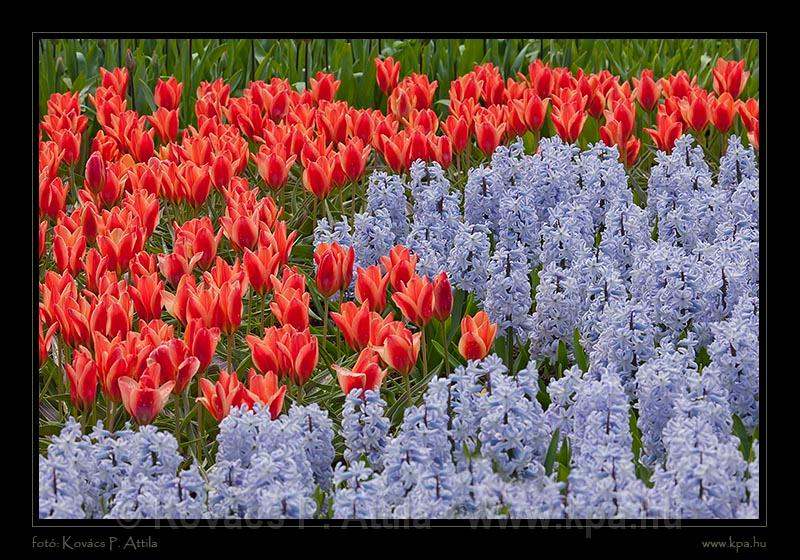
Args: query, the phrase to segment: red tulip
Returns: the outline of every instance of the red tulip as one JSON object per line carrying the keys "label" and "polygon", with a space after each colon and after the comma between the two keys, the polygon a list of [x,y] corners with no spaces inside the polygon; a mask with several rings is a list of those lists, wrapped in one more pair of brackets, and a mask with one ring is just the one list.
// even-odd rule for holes
{"label": "red tulip", "polygon": [[354,138],[358,138],[366,145],[370,145],[373,140],[373,132],[375,123],[373,117],[372,111],[367,109],[363,110],[351,109],[347,115],[348,130],[348,134]]}
{"label": "red tulip", "polygon": [[407,320],[421,327],[423,327],[429,323],[433,314],[434,292],[434,286],[427,277],[421,278],[415,274],[409,281],[400,286],[399,290],[392,295],[392,299]]}
{"label": "red tulip", "polygon": [[126,94],[129,78],[128,70],[124,68],[115,68],[110,72],[104,68],[100,67],[101,85],[102,87],[111,89],[118,95],[124,98]]}
{"label": "red tulip", "polygon": [[[118,402],[122,399],[118,382],[121,377],[128,375],[129,369],[128,358],[118,336],[110,340],[99,333],[94,333],[93,339],[95,360],[97,365],[97,373],[103,393],[110,401]],[[146,354],[141,357],[143,361],[151,350],[147,347]],[[132,361],[137,361],[137,355],[131,355]]]}
{"label": "red tulip", "polygon": [[410,280],[415,273],[417,260],[417,256],[410,253],[409,249],[401,245],[397,245],[390,250],[389,256],[381,256],[380,260],[390,279],[390,284],[393,290],[399,290],[402,284]]}
{"label": "red tulip", "polygon": [[131,156],[138,162],[145,162],[154,155],[155,151],[154,146],[154,137],[155,129],[151,129],[146,131],[140,128],[135,128],[130,131],[129,146]]}
{"label": "red tulip", "polygon": [[632,81],[634,85],[634,94],[641,107],[646,111],[652,111],[658,103],[661,93],[661,87],[653,78],[653,72],[649,69],[643,69],[639,78],[633,77]]}
{"label": "red tulip", "polygon": [[736,105],[733,98],[730,93],[725,92],[718,98],[711,98],[709,105],[711,121],[720,132],[725,133],[732,127],[737,112]]}
{"label": "red tulip", "polygon": [[683,131],[683,125],[678,119],[664,112],[659,112],[657,116],[657,126],[655,129],[645,128],[644,131],[652,138],[658,149],[667,153],[671,152],[675,142],[681,135]]}
{"label": "red tulip", "polygon": [[69,190],[69,182],[63,182],[59,176],[51,180],[40,181],[39,186],[39,216],[46,216],[55,219],[59,213],[65,210],[67,194]]}
{"label": "red tulip", "polygon": [[384,135],[382,137],[382,154],[386,163],[395,173],[399,173],[407,168],[409,159],[410,144],[410,140],[408,136],[405,132],[400,132],[391,137]]}
{"label": "red tulip", "polygon": [[154,93],[154,100],[157,106],[165,109],[171,111],[179,108],[181,93],[182,95],[183,84],[178,82],[175,77],[170,77],[166,82],[158,78]]}
{"label": "red tulip", "polygon": [[707,97],[703,94],[694,91],[686,98],[681,100],[679,105],[683,119],[688,128],[696,132],[702,132],[706,127],[710,120],[710,114]]}
{"label": "red tulip", "polygon": [[318,104],[322,101],[327,101],[329,102],[333,100],[341,83],[340,79],[336,81],[333,73],[327,74],[321,72],[317,72],[316,77],[309,80],[312,99]]}
{"label": "red tulip", "polygon": [[539,97],[543,99],[549,97],[554,85],[554,78],[549,64],[545,65],[538,59],[529,64],[529,83]]}
{"label": "red tulip", "polygon": [[351,139],[346,145],[339,143],[339,162],[346,177],[352,182],[359,180],[365,173],[367,161],[371,151],[371,145],[365,145],[361,139],[356,137]]}
{"label": "red tulip", "polygon": [[688,97],[693,90],[696,84],[696,77],[690,80],[689,76],[685,70],[681,70],[675,75],[671,75],[666,78],[662,78],[659,83],[667,98],[672,97],[680,99]]}
{"label": "red tulip", "polygon": [[130,285],[128,289],[139,319],[145,321],[149,321],[161,318],[162,302],[162,292],[164,288],[163,282],[158,279],[157,273],[145,275],[138,275],[134,277],[134,285]]}
{"label": "red tulip", "polygon": [[398,60],[396,63],[392,57],[388,57],[382,60],[377,57],[374,60],[376,71],[376,80],[380,89],[383,93],[388,95],[397,85],[399,79],[400,63]]}
{"label": "red tulip", "polygon": [[65,368],[69,382],[71,400],[76,407],[84,411],[89,409],[95,401],[98,381],[97,368],[91,354],[85,347],[81,346],[74,354],[72,364],[66,364]]}
{"label": "red tulip", "polygon": [[744,70],[745,60],[735,61],[729,61],[719,58],[714,69],[712,69],[713,77],[713,88],[716,94],[721,96],[724,93],[729,93],[732,98],[738,98],[743,91],[748,78],[751,72]]}
{"label": "red tulip", "polygon": [[124,407],[134,420],[141,425],[150,424],[158,415],[165,405],[174,386],[174,382],[170,381],[160,386],[156,385],[155,378],[158,364],[153,364],[138,381],[126,376],[119,379],[119,386]]}
{"label": "red tulip", "polygon": [[433,317],[440,321],[445,321],[450,315],[452,311],[453,301],[452,288],[447,273],[443,271],[434,279],[433,286]]}
{"label": "red tulip", "polygon": [[314,259],[316,266],[316,274],[315,278],[317,289],[324,297],[328,297],[349,287],[352,280],[353,266],[355,255],[353,247],[345,249],[336,242],[330,244],[326,243],[320,243],[314,253]]}
{"label": "red tulip", "polygon": [[279,346],[289,362],[289,375],[294,383],[302,385],[307,382],[316,366],[318,359],[318,342],[316,337],[311,335],[310,331],[307,327],[303,330],[296,329],[291,325],[287,325],[283,327],[286,334],[285,344]]}
{"label": "red tulip", "polygon": [[350,370],[335,364],[331,366],[336,373],[338,382],[344,394],[348,395],[355,389],[359,389],[363,391],[379,391],[382,381],[386,374],[386,371],[381,369],[379,363],[379,357],[377,353],[369,348],[365,348],[360,354],[355,364]]}
{"label": "red tulip", "polygon": [[199,382],[201,391],[203,396],[195,399],[205,407],[218,422],[222,421],[229,413],[232,407],[241,405],[246,390],[239,380],[235,372],[220,371],[218,382],[213,383],[206,378],[201,378]]}
{"label": "red tulip", "polygon": [[133,307],[130,296],[126,293],[121,293],[119,299],[108,293],[100,297],[89,318],[89,324],[92,331],[101,333],[109,337],[117,336],[124,337],[131,328],[132,321]]}
{"label": "red tulip", "polygon": [[248,371],[248,386],[250,397],[262,406],[268,408],[273,420],[277,419],[282,410],[287,386],[278,384],[278,377],[272,372],[267,372],[263,375],[259,375],[251,367]]}
{"label": "red tulip", "polygon": [[316,161],[310,162],[303,172],[302,177],[304,187],[318,198],[321,199],[326,197],[332,189],[333,162],[325,156],[320,156]]}
{"label": "red tulip", "polygon": [[81,226],[71,232],[68,228],[60,224],[54,227],[53,246],[53,252],[56,268],[61,272],[68,270],[74,276],[81,272],[85,266],[82,261],[86,246],[86,239],[82,232]]}
{"label": "red tulip", "polygon": [[551,119],[559,136],[566,142],[573,143],[578,139],[581,133],[585,122],[587,118],[586,112],[576,103],[572,102],[563,103],[558,106],[554,103],[553,109],[551,113]]}
{"label": "red tulip", "polygon": [[437,136],[431,133],[428,137],[429,145],[429,154],[432,160],[438,162],[444,170],[449,168],[452,163],[452,144],[449,137],[445,136]]}
{"label": "red tulip", "polygon": [[220,337],[220,332],[218,328],[206,328],[201,318],[188,321],[185,330],[183,340],[192,355],[198,359],[200,372],[205,371],[211,363]]}
{"label": "red tulip", "polygon": [[39,311],[39,335],[38,339],[39,345],[39,367],[41,368],[49,358],[49,351],[52,340],[58,329],[58,323],[54,323],[49,326],[45,332],[43,325],[44,314],[42,310]]}
{"label": "red tulip", "polygon": [[277,274],[279,265],[281,264],[281,255],[275,252],[268,246],[259,245],[255,252],[245,249],[244,260],[244,266],[247,276],[249,284],[256,293],[263,296],[270,291],[272,287],[271,276]]}
{"label": "red tulip", "polygon": [[459,153],[463,151],[469,142],[470,137],[469,130],[469,126],[466,118],[450,115],[445,122],[442,123],[442,128],[446,135],[450,139],[453,151]]}
{"label": "red tulip", "polygon": [[529,130],[537,132],[543,127],[548,107],[550,100],[541,98],[534,93],[527,92],[523,99],[525,104],[524,111],[525,122]]}
{"label": "red tulip", "polygon": [[264,373],[273,372],[280,376],[287,375],[290,370],[289,358],[280,348],[286,346],[286,333],[289,332],[274,326],[264,330],[264,337],[262,338],[252,335],[246,335],[246,341],[251,351],[253,363],[260,372]]}
{"label": "red tulip", "polygon": [[200,362],[198,358],[192,355],[187,345],[181,339],[172,339],[156,347],[150,354],[147,360],[148,365],[155,363],[159,365],[158,372],[154,379],[157,385],[163,385],[167,382],[173,382],[173,394],[179,394],[183,392],[200,368]]}
{"label": "red tulip", "polygon": [[235,251],[242,252],[244,248],[252,249],[257,242],[259,233],[258,222],[252,215],[243,214],[229,207],[228,207],[226,215],[219,218],[219,222],[225,236],[230,242]]}
{"label": "red tulip", "polygon": [[54,130],[52,134],[52,138],[63,152],[63,161],[68,165],[74,165],[80,158],[81,134],[67,129]]}
{"label": "red tulip", "polygon": [[289,172],[296,159],[295,154],[286,158],[282,150],[277,150],[267,151],[266,147],[262,147],[257,154],[253,156],[259,175],[267,186],[273,190],[278,190],[285,186],[289,176]]}
{"label": "red tulip", "polygon": [[741,119],[747,131],[750,132],[754,129],[755,123],[757,123],[759,118],[759,100],[752,98],[743,103],[740,99],[736,103],[737,109]]}
{"label": "red tulip", "polygon": [[223,283],[219,289],[219,297],[217,306],[215,310],[215,326],[219,327],[221,332],[228,335],[233,334],[239,327],[241,323],[243,310],[243,293],[245,289],[239,280],[230,280]]}
{"label": "red tulip", "polygon": [[103,190],[106,180],[106,167],[101,153],[95,150],[88,159],[85,167],[84,186],[92,192],[96,194]]}
{"label": "red tulip", "polygon": [[408,375],[415,366],[419,353],[421,333],[419,332],[413,334],[398,321],[385,326],[386,333],[381,342],[372,347],[379,355],[384,363],[402,375]]}
{"label": "red tulip", "polygon": [[476,115],[475,120],[475,131],[478,148],[487,156],[492,154],[502,141],[503,134],[506,128],[506,123],[497,123],[487,116]]}
{"label": "red tulip", "polygon": [[169,110],[163,107],[159,107],[153,115],[148,117],[148,120],[158,135],[162,143],[166,144],[174,141],[177,139],[179,127],[179,109]]}
{"label": "red tulip", "polygon": [[171,286],[177,286],[182,277],[187,275],[191,275],[195,265],[201,257],[201,254],[194,254],[189,260],[185,255],[178,253],[174,253],[167,255],[157,255],[160,271],[164,277]]}
{"label": "red tulip", "polygon": [[487,315],[484,311],[480,311],[473,317],[465,315],[461,322],[461,336],[458,346],[460,354],[467,360],[479,360],[485,358],[490,351],[496,335],[497,329],[497,325],[490,322]]}
{"label": "red tulip", "polygon": [[339,312],[331,312],[331,318],[341,331],[345,342],[349,347],[357,351],[367,347],[370,344],[372,316],[366,302],[357,307],[353,302],[345,302],[341,304]]}
{"label": "red tulip", "polygon": [[364,269],[358,266],[357,271],[355,287],[355,296],[357,301],[366,303],[371,311],[381,312],[385,309],[387,302],[386,290],[389,282],[389,274],[382,275],[380,265],[373,265]]}
{"label": "red tulip", "polygon": [[616,146],[619,153],[619,160],[631,167],[635,163],[641,145],[640,141],[634,136],[626,137],[623,131],[623,125],[613,117],[609,117],[605,125],[600,130],[600,135],[603,143],[610,147]]}

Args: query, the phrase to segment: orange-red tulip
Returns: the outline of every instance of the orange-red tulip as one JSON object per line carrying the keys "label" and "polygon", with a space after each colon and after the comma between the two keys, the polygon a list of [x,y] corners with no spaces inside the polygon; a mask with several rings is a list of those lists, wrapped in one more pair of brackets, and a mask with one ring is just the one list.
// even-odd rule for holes
{"label": "orange-red tulip", "polygon": [[257,374],[255,370],[251,368],[248,371],[248,388],[251,398],[262,406],[269,409],[271,416],[273,420],[277,419],[282,410],[287,386],[278,384],[278,377],[272,372],[267,372],[263,375]]}
{"label": "orange-red tulip", "polygon": [[166,82],[159,78],[154,91],[154,100],[157,106],[165,109],[171,111],[179,108],[181,94],[183,89],[183,84],[178,82],[175,77],[170,77]]}
{"label": "orange-red tulip", "polygon": [[683,127],[682,123],[671,115],[664,112],[659,112],[657,116],[657,125],[656,129],[646,128],[643,130],[652,138],[658,149],[670,154],[675,142],[681,135],[683,131]]}
{"label": "orange-red tulip", "polygon": [[147,360],[148,365],[155,363],[159,365],[158,374],[155,379],[158,386],[162,385],[169,381],[174,382],[172,392],[177,395],[184,391],[200,368],[200,360],[191,354],[187,345],[181,339],[172,339],[157,346],[150,354]]}
{"label": "orange-red tulip", "polygon": [[218,422],[222,421],[229,413],[232,407],[237,407],[245,403],[246,395],[246,388],[239,380],[235,372],[220,371],[218,380],[214,384],[206,378],[201,378],[199,382],[201,391],[203,396],[195,399],[201,403]]}
{"label": "orange-red tulip", "polygon": [[39,216],[46,216],[55,219],[59,213],[65,210],[67,194],[69,190],[69,182],[63,182],[59,176],[51,180],[40,181],[39,186]]}
{"label": "orange-red tulip", "polygon": [[126,376],[119,379],[119,386],[124,407],[134,420],[141,425],[150,424],[159,414],[169,398],[174,386],[174,382],[170,381],[161,386],[157,385],[155,378],[158,365],[154,363],[138,381]]}
{"label": "orange-red tulip", "polygon": [[276,274],[281,263],[281,255],[273,251],[271,247],[267,246],[259,245],[255,252],[245,249],[243,262],[249,284],[258,295],[263,295],[269,292],[272,288],[271,277]]}
{"label": "orange-red tulip", "polygon": [[444,321],[451,315],[453,303],[453,299],[452,290],[447,273],[443,271],[434,279],[433,286],[433,317],[440,321]]}
{"label": "orange-red tulip", "polygon": [[287,158],[282,150],[277,150],[267,151],[265,146],[257,154],[253,155],[259,175],[267,186],[273,190],[278,190],[284,187],[288,179],[290,169],[296,160],[296,156],[292,155]]}
{"label": "orange-red tulip", "polygon": [[379,257],[383,266],[390,278],[389,282],[393,290],[399,290],[402,284],[410,280],[415,273],[417,261],[417,256],[410,253],[409,249],[401,245],[397,245],[390,250],[388,257],[386,255]]}
{"label": "orange-red tulip", "polygon": [[634,94],[640,106],[646,111],[652,111],[658,103],[661,93],[661,86],[654,80],[652,70],[648,69],[643,69],[639,78],[633,77],[632,81],[634,85]]}
{"label": "orange-red tulip", "polygon": [[366,268],[357,267],[355,287],[355,296],[358,302],[366,303],[371,311],[381,312],[385,309],[387,302],[386,292],[389,281],[389,274],[382,274],[380,265],[373,265]]}
{"label": "orange-red tulip", "polygon": [[732,127],[737,111],[734,99],[729,92],[725,92],[718,98],[711,98],[709,105],[711,121],[720,132],[725,133]]}
{"label": "orange-red tulip", "polygon": [[326,243],[320,243],[314,253],[314,259],[316,266],[316,273],[315,280],[318,291],[325,297],[329,297],[335,293],[346,289],[352,281],[353,266],[355,254],[352,246],[347,249],[335,242],[330,244]]}
{"label": "orange-red tulip", "polygon": [[95,400],[98,382],[97,367],[90,352],[86,348],[82,346],[74,353],[72,364],[66,364],[65,368],[69,382],[71,400],[77,408],[85,411],[91,407]]}
{"label": "orange-red tulip", "polygon": [[336,373],[338,382],[344,394],[347,395],[354,389],[378,391],[387,372],[380,367],[378,354],[373,350],[366,348],[360,353],[354,366],[350,369],[345,368],[335,364],[331,366]]}
{"label": "orange-red tulip", "polygon": [[81,272],[85,266],[82,261],[86,247],[87,241],[80,226],[71,232],[68,228],[63,225],[59,224],[54,227],[53,248],[53,252],[56,268],[61,272],[68,270],[74,276]]}
{"label": "orange-red tulip", "polygon": [[366,303],[362,303],[360,307],[356,306],[353,302],[344,302],[340,307],[339,312],[330,312],[331,318],[341,331],[345,342],[349,347],[358,351],[370,345],[371,333],[372,315]]}
{"label": "orange-red tulip", "polygon": [[311,335],[310,329],[306,328],[303,330],[296,329],[291,325],[284,326],[285,337],[285,342],[279,346],[289,362],[289,375],[293,382],[299,385],[303,385],[307,382],[316,367],[318,359],[318,342],[316,337]]}
{"label": "orange-red tulip", "polygon": [[400,65],[399,61],[395,62],[392,57],[388,57],[383,60],[377,57],[373,60],[376,68],[376,80],[379,87],[384,94],[389,94],[397,85],[399,79]]}
{"label": "orange-red tulip", "polygon": [[461,355],[468,360],[476,360],[483,359],[490,351],[496,335],[497,329],[497,325],[490,322],[487,315],[484,311],[480,311],[473,317],[465,315],[461,322],[461,337],[459,341],[458,348]]}
{"label": "orange-red tulip", "polygon": [[147,321],[161,318],[162,302],[162,294],[164,287],[163,282],[158,279],[157,272],[145,275],[138,275],[134,277],[134,284],[129,286],[128,290],[133,301],[136,312],[140,320]]}
{"label": "orange-red tulip", "polygon": [[433,315],[434,293],[434,286],[427,277],[421,277],[414,275],[410,280],[402,285],[397,292],[392,295],[392,299],[407,320],[421,327],[423,327],[429,323]]}
{"label": "orange-red tulip", "polygon": [[153,115],[148,117],[148,120],[158,135],[162,143],[166,144],[174,141],[177,139],[179,127],[179,109],[169,110],[164,107],[159,107]]}
{"label": "orange-red tulip", "polygon": [[286,347],[286,335],[289,331],[273,326],[264,330],[264,337],[262,338],[252,335],[246,336],[246,343],[250,347],[253,363],[260,372],[264,373],[273,372],[280,376],[288,375],[290,368],[290,359],[281,349],[282,346]]}
{"label": "orange-red tulip", "polygon": [[218,328],[206,328],[201,318],[188,321],[185,329],[183,339],[191,354],[199,360],[199,372],[205,371],[211,363],[220,337],[220,332]]}
{"label": "orange-red tulip", "polygon": [[735,61],[729,61],[719,58],[715,66],[712,70],[713,78],[713,89],[718,96],[728,92],[734,100],[740,96],[751,73],[744,70],[745,60]]}
{"label": "orange-red tulip", "polygon": [[413,334],[398,321],[392,324],[388,324],[384,327],[385,333],[379,335],[380,343],[372,347],[379,355],[383,363],[395,370],[402,375],[408,375],[415,366],[419,354],[421,333],[419,332]]}
{"label": "orange-red tulip", "polygon": [[706,95],[694,91],[686,98],[681,100],[679,104],[682,117],[688,128],[696,132],[702,132],[706,127],[710,120],[710,114],[708,100]]}
{"label": "orange-red tulip", "polygon": [[309,163],[302,175],[303,184],[306,189],[320,199],[324,198],[329,194],[332,189],[333,173],[333,162],[325,156],[321,156],[314,161]]}

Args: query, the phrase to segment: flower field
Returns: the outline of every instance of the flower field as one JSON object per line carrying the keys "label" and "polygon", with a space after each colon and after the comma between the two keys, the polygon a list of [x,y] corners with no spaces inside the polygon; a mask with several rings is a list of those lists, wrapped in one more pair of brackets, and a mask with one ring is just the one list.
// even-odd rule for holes
{"label": "flower field", "polygon": [[39,519],[377,519],[759,519],[759,149],[758,41],[739,40],[161,40],[45,40],[39,47],[38,307]]}

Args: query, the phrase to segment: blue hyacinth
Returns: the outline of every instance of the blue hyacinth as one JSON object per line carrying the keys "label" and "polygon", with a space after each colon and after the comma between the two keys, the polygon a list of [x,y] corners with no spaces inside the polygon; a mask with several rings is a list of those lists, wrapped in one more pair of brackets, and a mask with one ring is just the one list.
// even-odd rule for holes
{"label": "blue hyacinth", "polygon": [[379,472],[383,467],[383,460],[382,456],[386,443],[389,430],[389,421],[384,415],[386,404],[377,392],[369,390],[364,392],[360,389],[353,389],[346,397],[342,415],[342,435],[345,441],[346,449],[343,456],[349,465],[360,460],[365,462],[373,470]]}

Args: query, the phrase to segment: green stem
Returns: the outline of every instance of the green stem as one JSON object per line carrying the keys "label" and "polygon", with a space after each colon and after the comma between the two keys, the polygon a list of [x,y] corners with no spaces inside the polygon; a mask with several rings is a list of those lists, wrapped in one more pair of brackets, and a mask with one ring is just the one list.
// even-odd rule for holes
{"label": "green stem", "polygon": [[114,431],[116,404],[115,402],[110,402],[107,409],[106,425],[106,429],[110,431]]}
{"label": "green stem", "polygon": [[426,377],[428,372],[427,355],[427,346],[425,330],[426,332],[425,326],[421,326],[421,349],[422,353],[423,373],[423,377]]}
{"label": "green stem", "polygon": [[329,299],[326,297],[324,301],[323,320],[323,331],[322,335],[323,344],[327,342],[328,319],[329,313]]}
{"label": "green stem", "polygon": [[507,350],[507,365],[510,373],[512,373],[513,365],[513,328],[509,327],[507,330],[506,342]]}
{"label": "green stem", "polygon": [[178,448],[180,448],[181,442],[180,432],[181,418],[181,411],[180,394],[174,394],[174,409],[175,421],[174,434],[177,442]]}
{"label": "green stem", "polygon": [[446,329],[445,325],[445,321],[441,321],[441,334],[443,347],[444,357],[444,367],[445,375],[449,375],[449,356],[448,343]]}
{"label": "green stem", "polygon": [[411,400],[410,377],[410,371],[409,373],[403,376],[404,380],[404,381],[406,400],[409,407],[411,404]]}
{"label": "green stem", "polygon": [[227,341],[227,361],[229,373],[233,371],[233,355],[234,337],[234,333],[229,333]]}

